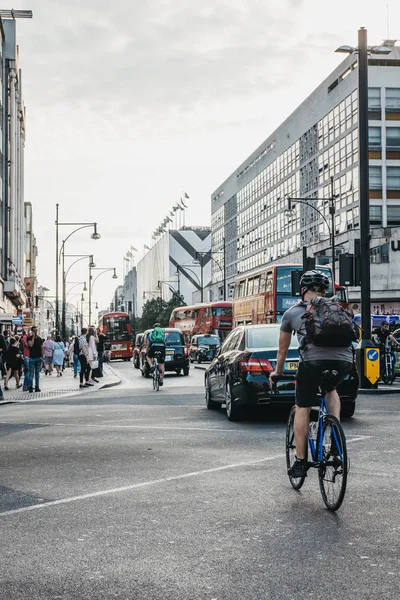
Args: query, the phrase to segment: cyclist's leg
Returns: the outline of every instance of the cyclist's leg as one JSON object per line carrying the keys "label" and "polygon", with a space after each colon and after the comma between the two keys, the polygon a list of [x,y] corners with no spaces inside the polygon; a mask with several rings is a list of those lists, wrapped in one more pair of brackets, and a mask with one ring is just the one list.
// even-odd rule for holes
{"label": "cyclist's leg", "polygon": [[353,364],[342,361],[329,362],[329,366],[328,369],[337,371],[337,375],[331,378],[325,383],[326,389],[326,399],[329,412],[339,420],[341,407],[340,397],[336,389],[337,387],[350,372]]}
{"label": "cyclist's leg", "polygon": [[300,362],[298,372],[296,378],[296,409],[294,423],[294,432],[296,447],[296,457],[303,460],[306,456],[307,442],[309,427],[310,413],[312,405],[317,403],[317,395],[320,378],[321,370],[318,366],[310,363],[306,366],[304,362]]}
{"label": "cyclist's leg", "polygon": [[164,378],[165,368],[165,364],[164,366],[165,360],[165,346],[159,348],[160,353],[158,361],[160,373],[160,382],[162,383]]}

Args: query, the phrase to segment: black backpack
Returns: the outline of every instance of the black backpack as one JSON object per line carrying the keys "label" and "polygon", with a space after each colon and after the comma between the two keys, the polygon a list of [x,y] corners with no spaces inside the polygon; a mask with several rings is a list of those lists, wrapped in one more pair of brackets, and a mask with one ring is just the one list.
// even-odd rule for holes
{"label": "black backpack", "polygon": [[74,344],[74,353],[75,355],[79,355],[80,351],[79,342],[79,338],[77,337],[75,337]]}
{"label": "black backpack", "polygon": [[357,340],[356,328],[353,319],[353,312],[344,308],[340,303],[337,297],[327,298],[317,296],[310,301],[306,311],[302,317],[305,321],[306,335],[306,342],[310,342],[317,346],[328,347],[348,347]]}

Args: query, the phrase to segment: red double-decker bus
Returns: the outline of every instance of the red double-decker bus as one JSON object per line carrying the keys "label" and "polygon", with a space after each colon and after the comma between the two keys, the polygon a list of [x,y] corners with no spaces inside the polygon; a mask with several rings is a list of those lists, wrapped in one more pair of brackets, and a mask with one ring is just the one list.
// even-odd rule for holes
{"label": "red double-decker bus", "polygon": [[110,312],[101,316],[99,320],[99,329],[107,338],[107,342],[111,344],[110,353],[110,359],[122,359],[126,361],[130,360],[133,354],[132,347],[131,327],[129,315],[123,312]]}
{"label": "red double-decker bus", "polygon": [[190,343],[192,335],[204,333],[210,333],[218,335],[222,342],[232,329],[232,302],[228,301],[219,301],[210,303],[201,303],[191,306],[186,306],[175,308],[171,314],[169,325],[171,327],[179,328],[182,332],[185,338],[186,343]]}
{"label": "red double-decker bus", "polygon": [[[290,264],[278,264],[267,266],[247,274],[238,276],[235,281],[235,285],[233,305],[233,323],[234,327],[245,324],[259,324],[280,322],[285,311],[299,301],[301,297],[292,295],[292,271],[302,271],[302,265]],[[333,296],[333,286],[332,269],[328,266],[317,265],[315,269],[326,275],[330,281],[330,287],[326,296]],[[347,289],[335,283],[334,292],[340,299],[343,306],[348,307]]]}

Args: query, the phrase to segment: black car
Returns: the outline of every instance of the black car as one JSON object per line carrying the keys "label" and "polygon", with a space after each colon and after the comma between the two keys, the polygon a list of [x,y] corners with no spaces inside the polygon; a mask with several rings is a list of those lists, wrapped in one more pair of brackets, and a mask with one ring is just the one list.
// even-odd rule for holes
{"label": "black car", "polygon": [[220,347],[220,340],[217,335],[209,334],[199,334],[192,337],[191,344],[189,350],[189,356],[190,362],[194,362],[196,360],[199,364],[203,361],[211,361],[216,355]]}
{"label": "black car", "polygon": [[[185,345],[183,336],[180,330],[175,328],[163,328],[165,335],[165,344],[166,348],[165,363],[165,372],[175,371],[179,375],[182,371],[185,376],[189,375],[189,371],[190,367],[187,349]],[[146,357],[146,348],[148,336],[154,330],[152,329],[144,331],[142,347],[140,354],[140,367],[142,375],[146,377],[150,377],[149,366]]]}
{"label": "black car", "polygon": [[[219,354],[205,370],[205,393],[207,409],[218,409],[224,403],[229,421],[241,420],[248,409],[264,405],[293,406],[295,399],[295,377],[298,367],[299,357],[297,336],[293,336],[284,367],[284,377],[277,382],[275,387],[271,385],[269,375],[275,369],[280,329],[280,324],[256,325],[240,326],[233,330],[223,343]],[[356,397],[358,392],[358,378],[356,372],[347,377],[338,388],[342,406],[341,415],[349,417],[354,414]]]}
{"label": "black car", "polygon": [[136,335],[134,343],[133,352],[133,363],[135,368],[138,369],[140,368],[140,353],[142,348],[143,342],[144,333],[140,333]]}

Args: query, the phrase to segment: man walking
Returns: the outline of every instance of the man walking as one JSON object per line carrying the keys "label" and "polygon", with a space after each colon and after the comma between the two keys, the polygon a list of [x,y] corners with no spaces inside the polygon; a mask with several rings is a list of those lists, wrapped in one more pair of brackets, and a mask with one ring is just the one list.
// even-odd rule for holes
{"label": "man walking", "polygon": [[29,388],[29,392],[33,392],[33,381],[35,378],[35,392],[41,392],[39,385],[40,379],[40,372],[44,353],[43,340],[38,334],[37,327],[33,326],[30,334],[27,341],[30,351],[30,357],[29,361],[30,367],[30,374],[31,380]]}
{"label": "man walking", "polygon": [[99,328],[97,331],[97,337],[98,341],[97,342],[98,363],[99,376],[103,378],[103,373],[104,351],[104,344],[107,339],[106,335],[100,332]]}
{"label": "man walking", "polygon": [[23,391],[28,391],[31,386],[32,388],[32,381],[30,371],[30,348],[27,343],[28,335],[24,330],[22,340],[22,350],[24,365],[24,374]]}

